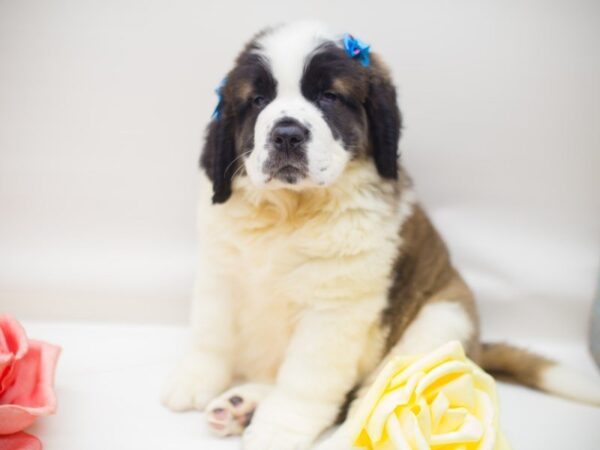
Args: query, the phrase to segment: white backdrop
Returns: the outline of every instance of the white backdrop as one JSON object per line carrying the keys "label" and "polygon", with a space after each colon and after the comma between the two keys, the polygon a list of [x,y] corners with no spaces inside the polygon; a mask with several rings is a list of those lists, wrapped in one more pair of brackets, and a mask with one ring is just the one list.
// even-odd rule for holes
{"label": "white backdrop", "polygon": [[420,195],[451,247],[456,262],[479,295],[486,334],[506,337],[583,338],[598,271],[600,247],[600,1],[424,1],[402,2],[360,1],[176,1],[0,0],[0,310],[24,319],[82,319],[146,322],[183,322],[193,279],[195,253],[194,224],[198,156],[204,127],[215,105],[214,88],[229,68],[242,43],[263,25],[312,16],[361,37],[388,60],[397,80],[406,127],[401,145],[404,161],[415,178]]}

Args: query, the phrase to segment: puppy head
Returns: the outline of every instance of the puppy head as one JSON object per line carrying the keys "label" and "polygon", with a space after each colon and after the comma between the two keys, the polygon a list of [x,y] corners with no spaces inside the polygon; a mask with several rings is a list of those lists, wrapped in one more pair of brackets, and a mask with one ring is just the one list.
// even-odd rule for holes
{"label": "puppy head", "polygon": [[255,187],[261,189],[302,189],[330,185],[343,173],[348,161],[359,158],[371,160],[383,178],[396,178],[401,119],[396,100],[396,92],[387,71],[375,55],[366,66],[346,53],[342,39],[330,34],[320,24],[301,22],[261,32],[246,47],[227,76],[221,91],[221,98],[217,113],[209,125],[200,163],[213,183],[213,203],[224,203],[231,194],[234,176],[247,176]]}

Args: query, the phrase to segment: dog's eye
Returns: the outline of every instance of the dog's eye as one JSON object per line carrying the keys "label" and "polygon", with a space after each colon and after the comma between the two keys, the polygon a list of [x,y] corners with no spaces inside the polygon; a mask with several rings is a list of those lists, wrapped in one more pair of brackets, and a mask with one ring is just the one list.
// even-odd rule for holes
{"label": "dog's eye", "polygon": [[261,108],[265,106],[267,102],[266,98],[263,96],[258,95],[253,98],[253,103],[255,107]]}
{"label": "dog's eye", "polygon": [[326,91],[321,94],[321,100],[329,102],[333,102],[337,100],[338,99],[338,95],[334,92],[330,91]]}

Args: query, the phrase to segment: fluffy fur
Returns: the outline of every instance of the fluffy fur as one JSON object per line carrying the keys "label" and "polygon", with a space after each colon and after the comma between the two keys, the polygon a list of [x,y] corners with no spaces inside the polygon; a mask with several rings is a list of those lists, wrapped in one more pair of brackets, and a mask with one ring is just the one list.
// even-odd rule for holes
{"label": "fluffy fur", "polygon": [[[243,435],[244,450],[293,450],[309,448],[320,433],[334,422],[345,405],[351,411],[385,361],[395,354],[424,352],[450,340],[461,340],[473,360],[531,386],[560,393],[566,376],[550,361],[507,347],[481,345],[474,296],[453,267],[445,245],[416,200],[408,176],[397,162],[401,121],[392,80],[376,54],[370,67],[364,67],[344,54],[340,40],[318,24],[301,23],[265,31],[250,42],[238,58],[224,88],[220,117],[210,123],[201,162],[203,169],[198,220],[201,255],[192,310],[193,347],[166,385],[163,400],[173,410],[208,407],[209,422],[218,434],[239,434],[253,418]],[[308,137],[297,145],[276,149],[274,131],[280,122],[300,124]],[[322,448],[343,450],[348,442],[344,425]],[[587,390],[582,388],[569,394],[582,400]]]}

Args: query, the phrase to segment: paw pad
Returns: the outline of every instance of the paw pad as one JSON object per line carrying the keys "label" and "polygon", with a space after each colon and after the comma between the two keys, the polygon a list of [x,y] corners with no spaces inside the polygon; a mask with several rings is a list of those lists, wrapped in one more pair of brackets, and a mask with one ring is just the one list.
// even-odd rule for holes
{"label": "paw pad", "polygon": [[207,409],[207,418],[210,429],[217,435],[222,437],[234,435],[241,435],[244,430],[250,423],[256,407],[256,402],[245,401],[241,395],[222,395],[210,403]]}
{"label": "paw pad", "polygon": [[243,403],[243,398],[237,395],[233,395],[229,400],[230,403],[235,407]]}

